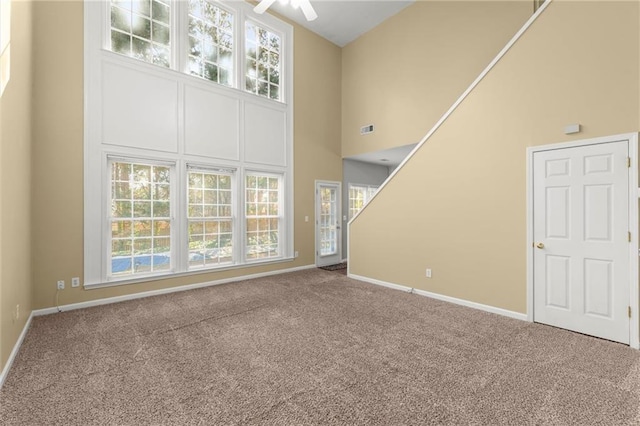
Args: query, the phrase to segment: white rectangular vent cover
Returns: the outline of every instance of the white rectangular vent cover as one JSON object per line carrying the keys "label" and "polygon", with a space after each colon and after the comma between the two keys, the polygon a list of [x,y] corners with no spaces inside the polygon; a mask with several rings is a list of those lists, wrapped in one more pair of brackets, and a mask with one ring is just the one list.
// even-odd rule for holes
{"label": "white rectangular vent cover", "polygon": [[369,124],[371,125],[368,125],[361,127],[360,132],[361,135],[370,134],[368,133],[373,133],[374,129],[374,125],[373,124]]}

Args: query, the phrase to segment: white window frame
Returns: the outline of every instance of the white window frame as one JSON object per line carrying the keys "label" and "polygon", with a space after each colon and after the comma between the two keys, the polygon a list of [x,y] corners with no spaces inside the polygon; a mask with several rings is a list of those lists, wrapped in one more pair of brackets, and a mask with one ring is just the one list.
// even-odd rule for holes
{"label": "white window frame", "polygon": [[[287,230],[285,224],[286,206],[285,199],[286,195],[285,190],[285,177],[283,173],[251,169],[245,171],[243,178],[241,192],[242,190],[242,200],[243,206],[242,224],[243,232],[241,236],[242,239],[243,259],[247,264],[264,262],[266,260],[282,257],[287,239]],[[278,214],[277,218],[278,222],[278,257],[250,259],[248,257],[246,240],[248,231],[246,227],[247,220],[246,209],[246,193],[247,189],[246,184],[246,179],[250,176],[258,176],[270,178],[277,178],[279,186],[278,189]]]}
{"label": "white window frame", "polygon": [[[175,4],[184,2],[173,0],[171,18],[171,69],[109,51],[109,1],[84,0],[85,53],[84,58],[85,109],[84,162],[84,287],[88,289],[151,281],[158,279],[205,273],[265,264],[294,261],[293,216],[293,27],[272,16],[255,14],[251,5],[244,2],[219,2],[225,8],[232,8],[239,23],[234,23],[234,80],[237,87],[232,88],[186,73],[186,54],[178,54],[181,44],[188,43],[188,37],[177,38],[174,32],[183,30],[188,21],[185,7],[174,9]],[[242,104],[260,105],[284,112],[286,118],[285,135],[285,163],[279,166],[268,163],[246,161],[241,141],[239,149],[239,160],[225,160],[196,156],[184,152],[184,116],[179,111],[178,152],[170,152],[111,145],[103,141],[102,101],[102,72],[105,64],[130,69],[176,82],[180,99],[184,99],[184,87],[196,86],[237,100]],[[110,199],[108,160],[110,156],[123,157],[131,161],[174,162],[172,181],[172,272],[119,279],[108,279],[109,237],[111,230],[107,225]],[[195,269],[188,269],[187,190],[187,165],[197,165],[204,168],[232,169],[236,170],[233,186],[234,220],[234,261],[232,265],[213,265]],[[280,212],[282,216],[279,257],[245,261],[244,175],[248,170],[281,175],[282,206]],[[244,22],[246,18],[282,36],[280,100],[274,100],[244,91]]]}
{"label": "white window frame", "polygon": [[[234,47],[232,53],[232,59],[234,68],[231,77],[231,86],[219,85],[223,87],[238,90],[257,97],[275,102],[291,103],[292,81],[293,68],[291,59],[293,31],[288,28],[283,28],[282,21],[268,14],[259,15],[253,12],[253,6],[243,1],[230,1],[206,0],[216,6],[233,14],[234,35]],[[247,20],[281,37],[280,70],[280,98],[276,100],[249,92],[245,88],[246,63],[245,58],[245,24]],[[168,69],[177,71],[212,84],[218,84],[204,78],[190,74],[188,67],[188,52],[189,46],[188,23],[188,0],[170,0],[171,7],[170,28],[170,65]],[[100,0],[101,10],[99,17],[94,16],[92,20],[94,26],[98,25],[102,32],[100,44],[103,50],[131,61],[135,61],[163,69],[167,68],[111,51],[110,18],[110,0]],[[95,1],[85,0],[85,6]]]}
{"label": "white window frame", "polygon": [[[238,187],[237,170],[232,168],[227,168],[213,167],[209,165],[203,165],[195,163],[187,163],[185,179],[185,195],[184,206],[188,209],[189,202],[188,183],[188,174],[191,172],[214,173],[224,174],[229,176],[231,181],[231,191],[232,195],[231,206],[232,236],[232,259],[230,263],[209,266],[205,265],[201,266],[189,266],[187,257],[186,262],[186,271],[199,271],[229,267],[240,264],[239,259],[240,246],[238,232],[239,227],[238,202]],[[189,253],[188,241],[189,239],[189,229],[190,219],[187,211],[185,209],[185,223],[186,221],[185,236],[186,244],[185,248],[188,257]]]}
{"label": "white window frame", "polygon": [[[188,0],[181,2],[186,6],[178,8],[178,18],[180,22],[177,33],[177,39],[180,47],[176,53],[179,65],[175,68],[187,74],[215,84],[219,84],[203,77],[195,76],[189,71],[188,60],[189,55],[188,51],[189,47],[189,13]],[[230,76],[230,85],[224,87],[238,88],[239,81],[238,76],[239,55],[238,54],[239,26],[243,18],[236,9],[231,8],[219,1],[213,0],[203,0],[207,1],[216,7],[233,15],[233,38],[232,59],[233,69]]]}
{"label": "white window frame", "polygon": [[[105,48],[112,50],[111,27],[110,19],[111,15],[111,8],[112,4],[111,0],[104,1],[105,12],[105,16],[110,18],[105,24]],[[169,66],[164,68],[170,68],[173,63],[172,59],[173,53],[174,20],[173,16],[174,4],[175,2],[171,0],[167,0],[170,8],[169,27],[170,32],[169,47],[170,51],[169,60]],[[152,32],[153,25],[152,12],[149,17],[150,25],[150,31]],[[133,28],[131,28],[128,34],[129,36],[134,37]],[[153,44],[153,35],[150,35],[149,42]],[[140,60],[126,55],[122,55],[135,60]],[[119,32],[126,33],[125,31],[119,29],[115,29]],[[115,5],[126,12],[127,10],[120,6]],[[153,64],[152,62],[141,60],[143,62]],[[153,4],[150,4],[150,8],[152,8]],[[134,13],[132,9],[130,13]]]}
{"label": "white window frame", "polygon": [[[152,159],[134,158],[114,155],[112,156],[107,156],[107,173],[106,192],[108,195],[108,206],[106,211],[108,216],[106,223],[106,241],[104,266],[107,281],[128,281],[134,279],[155,277],[173,273],[175,271],[176,259],[176,250],[178,247],[176,243],[176,220],[176,185],[175,183],[177,175],[175,162],[165,161]],[[168,271],[151,272],[147,273],[133,274],[126,276],[113,276],[112,267],[112,231],[111,227],[112,219],[109,212],[111,208],[111,165],[116,162],[122,162],[167,167],[170,169],[170,195],[169,199],[170,207],[170,216],[169,220],[171,225],[170,236],[170,265]]]}
{"label": "white window frame", "polygon": [[352,214],[352,203],[351,192],[352,188],[365,189],[365,193],[362,207],[360,210],[372,199],[375,194],[379,189],[379,186],[363,184],[349,183],[348,186],[348,219],[351,220],[359,211]]}
{"label": "white window frame", "polygon": [[0,0],[0,95],[1,97],[10,79],[10,58],[11,54],[10,50],[11,44],[11,0]]}
{"label": "white window frame", "polygon": [[[246,88],[246,83],[247,71],[246,67],[247,57],[244,47],[246,44],[246,23],[249,22],[256,26],[275,34],[281,38],[280,67],[280,83],[278,84],[279,90],[286,90],[283,86],[282,82],[285,81],[284,58],[287,53],[285,48],[286,36],[279,30],[267,24],[263,20],[259,20],[251,17],[245,17],[242,26],[241,33],[242,31],[243,54],[240,60],[242,68],[242,74],[237,87],[241,90],[259,97],[276,101],[281,101],[284,92],[278,100],[271,99],[269,96],[258,95],[248,91]],[[258,59],[258,50],[256,50],[256,62]],[[256,78],[256,82],[258,82],[258,78]]]}

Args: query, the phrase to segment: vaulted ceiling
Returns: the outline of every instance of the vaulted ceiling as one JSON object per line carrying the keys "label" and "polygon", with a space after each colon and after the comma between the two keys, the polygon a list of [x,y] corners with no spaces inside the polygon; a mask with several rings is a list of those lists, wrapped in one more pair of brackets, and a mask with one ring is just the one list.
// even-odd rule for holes
{"label": "vaulted ceiling", "polygon": [[272,10],[296,22],[341,47],[349,43],[416,1],[414,0],[310,0],[318,15],[315,21],[307,21],[300,9],[294,9],[286,0],[277,2],[271,6]]}

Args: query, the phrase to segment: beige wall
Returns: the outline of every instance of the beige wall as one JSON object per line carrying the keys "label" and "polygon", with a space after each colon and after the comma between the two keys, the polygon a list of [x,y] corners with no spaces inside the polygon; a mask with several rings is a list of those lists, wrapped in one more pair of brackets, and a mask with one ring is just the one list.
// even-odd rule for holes
{"label": "beige wall", "polygon": [[[352,224],[350,260],[352,273],[523,313],[526,309],[526,147],[636,131],[640,128],[639,84],[640,78],[639,59],[640,19],[638,2],[586,2],[554,1],[513,48]],[[563,135],[563,126],[572,123],[582,123],[583,133],[571,136]],[[425,278],[426,267],[432,268],[433,278]]]}
{"label": "beige wall", "polygon": [[313,221],[304,223],[304,215],[314,217],[313,193],[315,179],[341,180],[340,133],[340,81],[341,63],[340,48],[295,25],[294,147],[295,165],[295,248],[301,256],[293,262],[171,279],[93,290],[74,289],[69,287],[71,277],[83,275],[83,9],[81,1],[68,2],[36,2],[34,9],[35,66],[38,71],[34,77],[36,124],[34,128],[33,184],[33,270],[34,274],[33,299],[34,309],[54,306],[56,280],[65,279],[68,288],[59,293],[59,303],[64,304],[208,281],[260,272],[314,264]]}
{"label": "beige wall", "polygon": [[[11,78],[0,100],[0,351],[0,371],[5,364],[23,328],[31,310],[31,264],[30,260],[31,246],[30,218],[31,206],[31,106],[32,38],[31,34],[32,22],[32,2],[18,1],[12,3],[11,42]],[[16,319],[16,305],[20,305],[19,315]]]}
{"label": "beige wall", "polygon": [[[489,63],[532,14],[532,1],[419,1],[343,48],[343,101],[342,155],[349,156],[418,142]],[[359,134],[360,126],[375,124],[375,133],[363,136]]]}

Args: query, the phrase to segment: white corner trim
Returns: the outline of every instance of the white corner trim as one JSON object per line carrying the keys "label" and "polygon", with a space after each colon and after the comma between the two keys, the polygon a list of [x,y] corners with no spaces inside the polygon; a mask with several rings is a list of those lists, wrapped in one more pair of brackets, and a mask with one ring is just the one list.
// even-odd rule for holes
{"label": "white corner trim", "polygon": [[637,184],[639,179],[638,150],[638,133],[632,133],[629,139],[629,156],[631,159],[631,166],[629,169],[629,230],[632,236],[632,244],[629,245],[630,267],[630,305],[632,309],[632,318],[630,318],[630,347],[637,350],[640,349],[640,321],[639,317],[640,307],[640,298],[639,294],[640,278],[639,273],[640,261],[639,257],[640,241],[640,230],[638,226],[638,199],[640,195]]}
{"label": "white corner trim", "polygon": [[466,98],[493,68],[499,62],[549,5],[554,0],[546,0],[525,23],[520,29],[509,41],[505,46],[461,95],[428,132],[418,143],[401,163],[394,170],[380,186],[378,190],[364,206],[361,210],[356,213],[346,226],[349,226],[364,211],[371,202],[405,165],[449,117]]}
{"label": "white corner trim", "polygon": [[10,370],[22,344],[29,329],[34,315],[33,310],[27,320],[20,335],[19,336],[0,375],[0,391],[4,384]]}
{"label": "white corner trim", "polygon": [[527,320],[534,323],[534,293],[533,278],[534,274],[533,263],[534,254],[533,245],[533,161],[533,155],[529,148],[526,151],[526,212],[526,285],[527,309]]}
{"label": "white corner trim", "polygon": [[348,274],[348,277],[354,279],[372,284],[419,295],[467,307],[524,321],[528,320],[526,314],[521,313],[483,304],[430,292],[413,288],[406,286],[357,275],[353,274]]}
{"label": "white corner trim", "polygon": [[110,304],[154,296],[168,294],[230,283],[248,280],[298,271],[316,268],[315,264],[279,270],[240,276],[205,282],[181,286],[143,292],[88,301],[41,309],[33,311],[32,315],[37,316],[48,315],[68,311]]}

